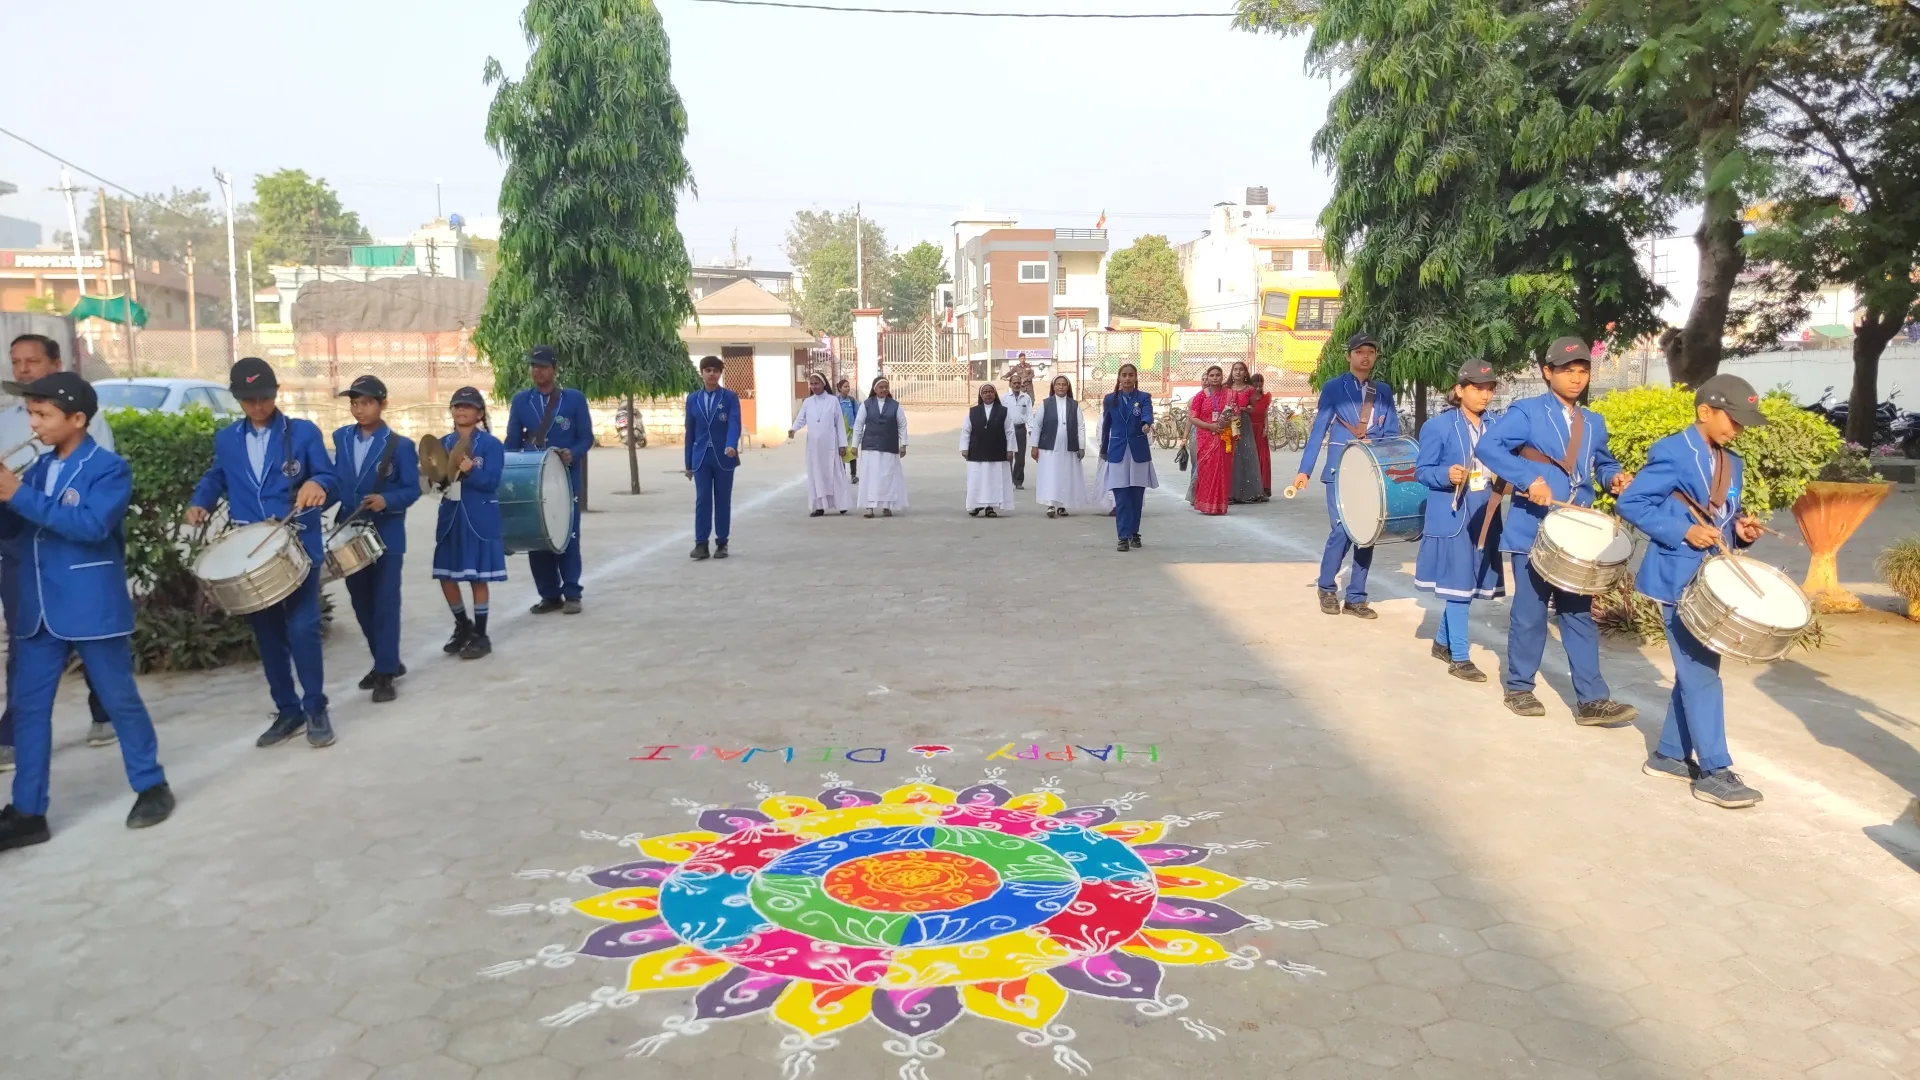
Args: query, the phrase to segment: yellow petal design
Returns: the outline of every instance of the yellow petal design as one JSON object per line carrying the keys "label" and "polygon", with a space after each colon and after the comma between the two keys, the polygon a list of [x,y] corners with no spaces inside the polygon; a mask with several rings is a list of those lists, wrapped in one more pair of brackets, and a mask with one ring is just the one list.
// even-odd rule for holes
{"label": "yellow petal design", "polygon": [[677,863],[685,861],[692,853],[700,847],[721,839],[719,834],[706,831],[689,831],[639,839],[637,846],[641,853],[651,858],[666,862]]}
{"label": "yellow petal design", "polygon": [[773,1017],[808,1036],[819,1036],[856,1025],[871,1015],[873,990],[867,987],[797,981],[783,991],[772,1009]]}
{"label": "yellow petal design", "polygon": [[1067,997],[1065,988],[1045,973],[1037,973],[1023,980],[967,985],[962,988],[962,999],[966,1008],[977,1015],[1037,1030],[1044,1029],[1063,1008]]}
{"label": "yellow petal design", "polygon": [[759,809],[775,821],[801,816],[807,814],[822,812],[827,808],[816,799],[783,795],[770,797],[759,804]]}
{"label": "yellow petal design", "polygon": [[942,985],[953,985],[1020,980],[1074,958],[1067,948],[1048,934],[1031,929],[1014,931],[987,940],[958,945],[903,950],[895,954],[878,988],[895,990]]}
{"label": "yellow petal design", "polygon": [[888,804],[918,804],[922,803],[943,804],[952,804],[957,794],[951,789],[927,783],[913,783],[891,789],[882,795],[882,802]]}
{"label": "yellow petal design", "polygon": [[1130,845],[1153,843],[1163,837],[1167,829],[1167,823],[1162,821],[1117,821],[1095,827],[1095,831],[1114,838]]}
{"label": "yellow petal design", "polygon": [[628,973],[627,990],[633,992],[701,986],[723,975],[731,966],[728,961],[701,951],[690,945],[684,945],[641,956],[633,961]]}
{"label": "yellow petal design", "polygon": [[1144,929],[1120,947],[1121,951],[1153,959],[1165,964],[1196,965],[1220,962],[1229,958],[1230,954],[1212,939],[1189,931],[1176,929]]}
{"label": "yellow petal design", "polygon": [[1057,794],[1050,792],[1033,792],[1014,797],[1004,804],[1003,809],[1029,812],[1041,815],[1051,815],[1066,807],[1065,800]]}
{"label": "yellow petal design", "polygon": [[934,824],[946,808],[943,804],[913,803],[909,804],[863,806],[831,810],[798,818],[776,820],[772,827],[783,832],[790,832],[809,841],[836,835],[858,829],[898,825]]}
{"label": "yellow petal design", "polygon": [[653,887],[632,887],[614,890],[573,902],[572,906],[578,911],[591,917],[619,922],[635,921],[653,917],[659,912],[658,889]]}
{"label": "yellow petal design", "polygon": [[1154,874],[1161,895],[1197,899],[1213,899],[1229,894],[1245,883],[1240,879],[1201,866],[1180,866],[1168,868],[1155,869]]}

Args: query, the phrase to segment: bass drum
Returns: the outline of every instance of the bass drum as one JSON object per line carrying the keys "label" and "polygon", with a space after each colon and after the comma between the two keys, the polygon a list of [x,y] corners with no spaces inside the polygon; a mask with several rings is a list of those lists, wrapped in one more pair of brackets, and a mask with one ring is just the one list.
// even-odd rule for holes
{"label": "bass drum", "polygon": [[569,469],[554,449],[507,452],[498,493],[503,547],[507,553],[540,551],[563,552],[570,540],[574,496]]}
{"label": "bass drum", "polygon": [[1415,468],[1419,452],[1418,441],[1405,437],[1393,437],[1369,443],[1349,442],[1342,449],[1334,479],[1335,503],[1341,524],[1356,545],[1366,548],[1385,543],[1417,542],[1422,537],[1427,489],[1416,479]]}

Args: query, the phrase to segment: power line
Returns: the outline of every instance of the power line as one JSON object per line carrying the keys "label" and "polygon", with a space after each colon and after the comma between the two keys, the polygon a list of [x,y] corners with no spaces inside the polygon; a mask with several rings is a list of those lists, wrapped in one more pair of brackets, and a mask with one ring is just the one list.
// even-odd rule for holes
{"label": "power line", "polygon": [[693,0],[693,2],[842,13],[935,16],[979,18],[1107,20],[1159,20],[1232,18],[1233,12],[1111,13],[1013,12],[999,12],[947,9],[912,9],[842,6],[791,2],[787,0]]}

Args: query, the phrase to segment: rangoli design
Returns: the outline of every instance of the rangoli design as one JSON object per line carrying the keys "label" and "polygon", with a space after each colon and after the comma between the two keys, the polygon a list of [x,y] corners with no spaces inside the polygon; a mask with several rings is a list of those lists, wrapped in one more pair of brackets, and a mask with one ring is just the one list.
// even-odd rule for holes
{"label": "rangoli design", "polygon": [[[1237,891],[1297,887],[1305,882],[1233,876],[1199,865],[1217,853],[1265,845],[1167,843],[1165,833],[1218,813],[1122,821],[1140,795],[1069,807],[1051,779],[1025,795],[1004,788],[1000,769],[963,791],[940,787],[925,765],[916,776],[884,793],[852,788],[831,772],[817,798],[760,790],[754,807],[713,807],[675,800],[698,818],[696,829],[659,835],[582,834],[635,847],[640,858],[598,868],[521,871],[523,877],[563,879],[606,889],[590,897],[494,908],[498,915],[577,912],[603,921],[579,946],[552,945],[528,959],[494,965],[485,974],[501,976],[536,966],[567,967],[581,957],[625,962],[625,979],[542,1021],[563,1027],[655,992],[692,992],[691,1013],[669,1017],[660,1032],[634,1043],[633,1054],[650,1055],[672,1040],[701,1034],[714,1023],[763,1013],[788,1030],[780,1042],[784,1078],[811,1075],[817,1055],[869,1020],[884,1031],[883,1049],[902,1059],[901,1080],[926,1080],[925,1064],[945,1055],[935,1036],[967,1014],[1011,1025],[1022,1043],[1046,1051],[1070,1075],[1090,1075],[1090,1063],[1071,1046],[1077,1033],[1058,1019],[1072,994],[1128,1003],[1144,1017],[1169,1017],[1187,1010],[1187,999],[1161,990],[1167,967],[1216,964],[1248,972],[1262,960],[1256,947],[1223,944],[1235,931],[1319,927],[1317,921],[1278,923],[1231,908],[1222,899]],[[1199,1039],[1217,1039],[1222,1030],[1186,1014],[1180,1024]],[[1306,965],[1266,960],[1266,965],[1302,977],[1318,972]]]}

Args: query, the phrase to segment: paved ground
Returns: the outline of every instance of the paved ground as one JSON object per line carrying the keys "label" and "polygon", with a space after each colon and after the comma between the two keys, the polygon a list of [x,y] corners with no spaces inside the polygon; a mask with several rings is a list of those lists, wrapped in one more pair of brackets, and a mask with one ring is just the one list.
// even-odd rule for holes
{"label": "paved ground", "polygon": [[[751,452],[739,475],[734,560],[692,566],[685,558],[690,496],[674,447],[643,454],[644,496],[617,496],[625,461],[600,451],[587,533],[588,613],[532,619],[523,563],[496,596],[495,656],[472,664],[441,657],[445,612],[426,576],[431,512],[416,513],[402,700],[376,709],[352,688],[368,661],[349,621],[327,643],[340,745],[254,750],[269,704],[252,671],[145,679],[181,810],[159,830],[130,834],[116,755],[77,744],[83,717],[70,685],[60,713],[52,844],[0,857],[0,1077],[452,1078],[787,1077],[1017,1080],[1050,1076],[1732,1078],[1920,1076],[1920,889],[1894,822],[1920,785],[1915,629],[1874,613],[1847,623],[1840,648],[1729,676],[1736,759],[1769,798],[1752,812],[1722,812],[1636,770],[1669,683],[1665,653],[1609,645],[1604,662],[1617,694],[1651,713],[1638,730],[1581,730],[1568,721],[1564,664],[1549,651],[1550,716],[1527,722],[1502,711],[1496,691],[1446,679],[1420,639],[1434,620],[1383,552],[1378,623],[1317,614],[1308,564],[1324,527],[1317,499],[1199,519],[1168,493],[1149,499],[1144,552],[1115,554],[1106,517],[966,519],[950,416],[915,416],[911,514],[891,521],[804,517],[794,448]],[[1161,866],[1162,916],[1197,918],[1218,937],[1157,930],[1107,964],[1036,978],[1002,995],[939,989],[846,998],[850,1010],[794,1011],[790,985],[682,958],[641,970],[640,984],[685,987],[623,996],[628,961],[567,954],[604,923],[553,902],[607,891],[569,871],[686,854],[670,844],[619,842],[713,825],[700,811],[842,786],[888,793],[925,770],[949,790],[990,778],[1041,811],[1074,805],[1167,829],[1134,851],[1203,867]],[[1485,605],[1474,622],[1483,667],[1502,643],[1504,609]],[[1009,742],[1056,759],[988,756]],[[959,1001],[974,1011],[929,1038]],[[987,961],[961,951],[955,969],[982,972]]]}

